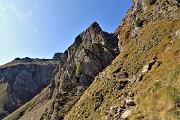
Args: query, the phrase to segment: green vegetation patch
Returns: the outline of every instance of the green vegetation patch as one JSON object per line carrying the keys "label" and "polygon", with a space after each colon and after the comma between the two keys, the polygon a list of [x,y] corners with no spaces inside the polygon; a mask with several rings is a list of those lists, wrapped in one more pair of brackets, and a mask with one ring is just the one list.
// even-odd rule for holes
{"label": "green vegetation patch", "polygon": [[76,67],[75,74],[75,75],[78,79],[80,76],[81,63],[79,61]]}
{"label": "green vegetation patch", "polygon": [[138,27],[142,27],[143,23],[143,20],[139,17],[138,17],[135,22],[135,26]]}
{"label": "green vegetation patch", "polygon": [[155,4],[156,0],[145,0],[145,4],[147,5],[151,5]]}

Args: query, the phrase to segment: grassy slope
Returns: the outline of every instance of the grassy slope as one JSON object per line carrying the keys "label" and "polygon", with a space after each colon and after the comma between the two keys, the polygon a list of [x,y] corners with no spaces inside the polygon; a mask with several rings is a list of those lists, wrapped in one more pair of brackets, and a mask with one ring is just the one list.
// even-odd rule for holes
{"label": "grassy slope", "polygon": [[[4,120],[16,120],[22,118],[20,117],[24,118],[25,115],[27,117],[25,118],[29,120],[32,119],[39,119],[45,110],[47,106],[48,107],[50,103],[50,100],[47,99],[48,93],[48,87],[44,89],[41,93],[36,96],[30,101],[25,104],[15,111],[3,119]],[[33,114],[34,113],[36,114]]]}
{"label": "grassy slope", "polygon": [[[140,31],[137,37],[132,40],[130,36],[131,32],[127,25],[120,27],[121,31],[120,42],[122,42],[124,51],[115,59],[111,65],[106,68],[103,72],[98,75],[93,83],[85,92],[80,99],[72,109],[65,117],[65,119],[69,120],[86,119],[100,119],[105,116],[111,107],[117,107],[121,105],[125,100],[119,99],[122,94],[125,94],[131,91],[135,94],[134,98],[135,98],[136,105],[130,119],[140,119],[143,117],[146,119],[174,119],[178,119],[180,112],[179,108],[180,96],[179,97],[180,91],[180,74],[179,76],[180,68],[180,40],[175,36],[175,32],[180,28],[180,22],[178,21],[161,20],[156,22],[148,22]],[[136,83],[129,83],[124,89],[118,90],[117,88],[121,87],[122,81],[124,79],[113,77],[115,73],[123,77],[127,72],[130,78],[132,78],[140,73],[141,73],[143,66],[149,63],[154,57],[157,57],[156,63],[152,66],[151,70],[146,73],[140,82]],[[28,113],[37,103],[32,101],[26,104],[15,112],[6,118],[7,119],[13,118],[13,119],[18,117],[20,112],[23,111]],[[154,7],[150,7],[146,13],[143,13],[142,16],[152,12],[153,8]],[[66,108],[70,108],[68,103],[64,108],[65,109],[59,108],[63,111],[66,111]],[[50,106],[47,103],[46,107]],[[30,110],[26,109],[30,107]],[[62,113],[66,115],[66,112]]]}
{"label": "grassy slope", "polygon": [[[118,99],[121,93],[126,93],[132,90],[135,94],[135,101],[137,105],[135,107],[130,119],[140,119],[143,117],[146,119],[178,119],[180,116],[180,109],[179,111],[180,103],[180,51],[180,40],[175,36],[175,32],[180,28],[180,22],[178,21],[161,20],[154,23],[150,22],[144,27],[140,31],[140,32],[136,38],[132,40],[126,36],[129,27],[123,25],[121,29],[125,28],[122,34],[121,38],[124,45],[124,50],[113,62],[104,72],[99,74],[96,78],[92,85],[86,90],[84,94],[73,108],[64,118],[68,120],[85,119],[83,118],[92,119],[100,119],[105,116],[107,112],[111,106],[118,106],[122,104],[123,100]],[[154,57],[157,57],[156,63],[152,67],[150,71],[145,74],[140,82],[136,83],[129,84],[121,91],[116,90],[117,85],[121,84],[119,78],[113,78],[114,71],[115,73],[123,76],[124,72],[128,73],[130,78],[141,73],[143,66],[149,63]],[[105,75],[103,78],[104,73]]]}
{"label": "grassy slope", "polygon": [[[5,83],[2,83],[4,84],[0,84],[1,91],[0,92],[0,96],[1,100],[0,98],[0,103],[5,103],[6,102],[8,101],[8,95],[6,94],[8,94],[6,90],[7,90],[7,85],[9,84]],[[0,112],[3,112],[3,105],[1,104],[0,107]]]}

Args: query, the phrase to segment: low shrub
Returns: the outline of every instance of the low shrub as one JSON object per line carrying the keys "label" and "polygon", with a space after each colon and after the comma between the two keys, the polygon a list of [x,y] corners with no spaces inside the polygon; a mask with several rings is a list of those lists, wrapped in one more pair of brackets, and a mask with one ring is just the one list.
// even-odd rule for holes
{"label": "low shrub", "polygon": [[145,0],[145,4],[147,5],[151,5],[155,4],[156,0]]}
{"label": "low shrub", "polygon": [[87,51],[88,49],[91,53],[92,51],[92,46],[91,41],[88,41],[87,44]]}
{"label": "low shrub", "polygon": [[136,20],[135,25],[137,27],[141,27],[143,24],[143,20],[142,19],[138,17]]}
{"label": "low shrub", "polygon": [[80,73],[81,63],[79,62],[76,67],[75,75],[78,79],[80,75]]}

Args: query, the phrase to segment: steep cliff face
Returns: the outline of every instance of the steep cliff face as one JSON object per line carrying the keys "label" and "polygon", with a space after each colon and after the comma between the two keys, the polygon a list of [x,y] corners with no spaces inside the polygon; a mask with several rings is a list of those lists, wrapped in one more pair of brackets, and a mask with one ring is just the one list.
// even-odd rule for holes
{"label": "steep cliff face", "polygon": [[179,0],[133,0],[133,5],[117,29],[114,34],[109,34],[103,31],[95,21],[88,29],[76,37],[74,42],[63,55],[62,59],[55,71],[50,85],[34,98],[12,114],[5,118],[5,120],[26,119],[58,119],[73,120],[90,119],[94,120],[99,119],[107,120],[122,119],[130,119],[134,120],[141,119],[175,120],[180,118],[179,114],[180,88],[180,7],[179,9],[180,4]]}
{"label": "steep cliff face", "polygon": [[[53,104],[54,108],[51,119],[63,119],[64,115],[70,110],[72,106],[79,98],[87,87],[91,84],[95,76],[108,65],[109,65],[114,58],[115,58],[118,53],[117,44],[117,37],[112,34],[108,34],[110,33],[103,32],[98,23],[94,22],[87,30],[83,32],[75,38],[75,41],[73,45],[69,47],[67,51],[65,52],[66,56],[67,56],[66,61],[64,64],[55,76],[56,89],[55,89],[54,93]],[[44,115],[43,119],[44,119],[48,116]],[[52,117],[55,116],[54,118]]]}
{"label": "steep cliff face", "polygon": [[119,41],[118,46],[121,52],[113,61],[112,64],[97,75],[94,81],[81,97],[71,110],[65,117],[65,120],[90,119],[103,119],[107,120],[122,119],[130,119],[135,120],[144,119],[155,120],[153,119],[162,120],[175,120],[180,119],[179,111],[180,91],[180,40],[179,36],[180,26],[180,15],[179,0],[133,0],[133,5],[122,22],[120,27],[114,33],[118,35]]}
{"label": "steep cliff face", "polygon": [[20,59],[21,58],[16,58],[16,59],[9,63],[0,67],[0,85],[2,89],[0,91],[1,95],[0,104],[0,119],[12,112],[28,101],[30,100],[36,95],[44,88],[48,85],[49,85],[53,76],[53,72],[58,62],[57,61],[43,60],[38,59],[34,60],[30,58],[26,58]]}
{"label": "steep cliff face", "polygon": [[80,89],[84,89],[88,87],[92,82],[94,77],[95,76],[103,69],[108,65],[109,65],[118,53],[117,46],[117,38],[111,34],[102,31],[98,24],[98,23],[95,22],[85,31],[76,37],[74,44],[68,48],[68,49],[65,53],[67,57],[66,61],[62,67],[57,74],[55,78],[56,83],[58,87],[57,90],[61,92],[61,93],[70,91],[74,91],[77,92],[79,88]]}
{"label": "steep cliff face", "polygon": [[[75,42],[64,52],[62,61],[58,64],[58,68],[53,72],[55,73],[50,85],[43,91],[32,100],[25,105],[19,109],[14,113],[6,118],[4,119],[24,119],[28,117],[28,119],[63,119],[65,114],[70,110],[77,101],[84,91],[93,81],[95,76],[107,66],[111,63],[113,59],[117,56],[119,52],[118,47],[118,40],[116,35],[107,33],[102,30],[97,22],[94,22],[91,26],[84,31],[75,38]],[[56,53],[54,57],[55,60],[58,55],[60,54]],[[31,113],[36,113],[36,116],[35,116]],[[45,97],[49,95],[51,97]],[[26,114],[20,114],[24,112]]]}

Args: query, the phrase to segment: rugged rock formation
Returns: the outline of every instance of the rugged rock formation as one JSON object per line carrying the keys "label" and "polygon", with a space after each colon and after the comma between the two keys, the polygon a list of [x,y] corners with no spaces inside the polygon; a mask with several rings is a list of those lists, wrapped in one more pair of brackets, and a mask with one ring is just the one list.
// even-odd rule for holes
{"label": "rugged rock formation", "polygon": [[[16,119],[19,118],[24,118],[30,114],[30,113],[34,112],[40,114],[35,119],[63,119],[64,115],[70,110],[79,98],[83,93],[85,89],[89,87],[89,86],[93,81],[95,76],[107,66],[111,63],[114,58],[118,55],[119,51],[117,48],[118,44],[118,40],[116,36],[103,31],[102,30],[97,22],[94,22],[90,27],[80,34],[75,38],[75,42],[65,51],[63,55],[60,53],[56,53],[52,59],[57,59],[61,58],[61,61],[57,68],[54,72],[54,77],[50,85],[46,88],[46,92],[44,91],[39,95],[35,96],[37,97],[25,105],[32,106],[27,109],[33,109],[33,103],[35,103],[43,106],[44,98],[41,102],[41,95],[46,98],[46,103],[49,103],[49,105],[45,104],[43,109],[41,113],[37,110],[26,112],[26,115],[20,114],[23,111],[17,111],[15,114],[17,113]],[[52,97],[45,97],[47,93],[47,96],[52,95]]]}
{"label": "rugged rock formation", "polygon": [[90,119],[116,120],[133,119],[131,120],[144,119],[152,120],[156,119],[163,120],[170,119],[175,120],[180,118],[179,113],[179,106],[180,102],[179,96],[180,90],[179,85],[180,87],[180,41],[178,33],[180,26],[180,15],[179,0],[133,0],[133,5],[122,22],[120,27],[114,33],[118,35],[119,41],[118,45],[121,52],[113,61],[112,64],[105,69],[96,76],[94,81],[91,86],[87,89],[69,113],[65,115],[65,120]]}
{"label": "rugged rock formation", "polygon": [[64,56],[64,54],[62,53],[57,52],[59,53],[55,53],[53,57],[54,60],[62,60]]}
{"label": "rugged rock formation", "polygon": [[30,100],[36,95],[44,88],[48,85],[50,84],[51,80],[53,77],[53,72],[58,62],[54,62],[46,60],[46,62],[44,62],[44,60],[37,59],[39,60],[34,60],[30,58],[27,57],[22,59],[18,58],[17,58],[11,62],[5,65],[0,67],[0,85],[2,89],[0,91],[1,95],[0,104],[0,119],[5,116],[12,112],[28,101]]}
{"label": "rugged rock formation", "polygon": [[102,31],[98,24],[98,23],[95,22],[84,32],[77,36],[73,45],[70,47],[68,49],[65,53],[67,57],[66,61],[59,72],[56,74],[58,74],[55,79],[57,85],[58,83],[60,87],[56,89],[62,91],[60,92],[66,91],[66,92],[75,90],[76,91],[80,86],[85,88],[89,86],[92,82],[94,76],[95,76],[103,69],[108,65],[109,65],[118,53],[117,46],[117,39],[113,35]]}
{"label": "rugged rock formation", "polygon": [[[94,120],[99,119],[107,120],[142,119],[151,119],[149,120],[159,119],[163,120],[170,119],[179,119],[180,83],[180,42],[179,38],[180,20],[180,15],[179,0],[133,0],[133,5],[114,34],[109,34],[103,31],[95,21],[87,30],[83,32],[75,38],[75,42],[65,51],[61,60],[54,72],[53,78],[50,85],[34,98],[12,114],[5,118],[5,120],[26,119],[50,119],[54,120],[58,119],[73,120],[90,119]],[[54,56],[59,56],[58,54]]]}
{"label": "rugged rock formation", "polygon": [[[115,58],[118,53],[117,46],[117,38],[112,34],[107,33],[102,31],[102,29],[100,28],[98,23],[94,22],[87,30],[83,32],[75,38],[75,41],[73,45],[69,47],[67,51],[65,52],[65,56],[67,56],[66,61],[64,64],[55,76],[55,78],[56,88],[54,93],[55,97],[53,104],[55,106],[54,108],[53,115],[51,116],[55,116],[57,117],[51,119],[60,118],[58,119],[63,118],[64,114],[64,112],[68,112],[69,111],[66,111],[71,109],[71,107],[66,106],[68,110],[64,111],[62,110],[64,109],[62,105],[65,105],[72,101],[71,100],[66,103],[64,103],[64,98],[68,99],[69,97],[76,96],[76,100],[92,82],[95,76],[108,65],[109,65],[114,58]],[[57,115],[58,111],[59,113],[58,118]]]}
{"label": "rugged rock formation", "polygon": [[[51,119],[62,119],[66,112],[70,110],[72,106],[67,106],[69,103],[75,100],[78,100],[79,97],[84,91],[92,82],[95,76],[108,65],[109,65],[118,53],[117,46],[117,39],[113,34],[109,34],[105,32],[103,32],[98,23],[94,22],[87,30],[83,32],[75,38],[75,42],[69,47],[67,51],[65,51],[66,61],[59,70],[55,76],[55,80],[56,86],[54,93],[54,98],[51,100],[53,100],[52,105],[54,109],[49,111],[46,115],[46,112],[42,117],[42,119],[44,119],[51,116]],[[71,97],[72,100],[67,100]],[[53,113],[50,112],[53,111]],[[52,117],[55,116],[54,118]]]}

